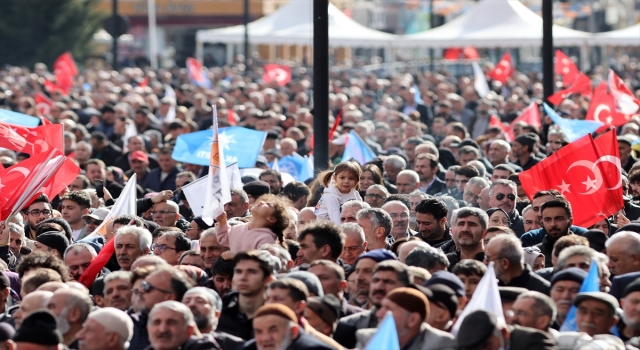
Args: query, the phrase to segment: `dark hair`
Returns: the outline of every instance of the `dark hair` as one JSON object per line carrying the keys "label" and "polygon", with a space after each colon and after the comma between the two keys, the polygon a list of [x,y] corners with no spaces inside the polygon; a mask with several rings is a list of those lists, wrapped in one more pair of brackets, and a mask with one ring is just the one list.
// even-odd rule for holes
{"label": "dark hair", "polygon": [[406,257],[405,260],[406,265],[418,267],[423,268],[429,271],[441,264],[444,268],[448,269],[450,264],[450,263],[444,252],[442,250],[429,247],[430,248],[420,247],[416,247],[412,249]]}
{"label": "dark hair", "polygon": [[275,170],[271,169],[270,170],[266,170],[260,173],[258,179],[261,180],[261,177],[265,175],[272,175],[277,177],[278,181],[282,182],[282,180],[281,173]]}
{"label": "dark hair", "polygon": [[270,258],[270,254],[266,251],[258,250],[253,250],[249,251],[243,251],[236,254],[233,260],[234,264],[234,271],[236,265],[241,261],[250,260],[258,263],[260,268],[263,272],[264,278],[271,276],[274,272],[273,264]]}
{"label": "dark hair", "polygon": [[40,194],[30,204],[23,209],[23,212],[26,213],[28,212],[28,208],[32,205],[36,203],[41,203],[39,202],[45,203],[49,205],[49,209],[52,209],[50,201],[48,197],[44,194]]}
{"label": "dark hair", "polygon": [[116,217],[113,222],[114,224],[127,225],[128,225],[133,221],[134,226],[139,227],[144,227],[144,224],[143,219],[134,215],[128,214],[123,214]]}
{"label": "dark hair", "polygon": [[293,202],[297,201],[301,198],[305,196],[310,196],[310,190],[308,186],[302,182],[292,181],[283,187],[282,191],[282,195],[286,197]]}
{"label": "dark hair", "polygon": [[417,155],[416,154],[415,161],[419,160],[426,159],[429,161],[429,165],[431,169],[438,167],[439,162],[438,158],[434,155],[430,153],[422,153]]}
{"label": "dark hair", "polygon": [[287,210],[291,203],[288,199],[283,197],[270,194],[267,194],[260,196],[260,201],[268,202],[273,204],[274,212],[274,216],[276,219],[275,223],[270,226],[269,227],[278,239],[279,244],[286,248],[284,241],[284,232],[288,227],[290,223],[290,216]]}
{"label": "dark hair", "polygon": [[79,205],[82,209],[87,209],[91,207],[91,199],[89,195],[89,194],[84,191],[71,191],[60,197],[60,201],[69,200],[74,202]]}
{"label": "dark hair", "polygon": [[324,187],[329,187],[329,185],[333,176],[345,171],[351,172],[356,178],[356,189],[359,189],[360,185],[359,182],[362,174],[362,170],[359,164],[355,162],[349,161],[345,161],[347,162],[342,162],[336,165],[333,170],[328,170],[323,172],[319,174],[317,178],[320,180]]}
{"label": "dark hair", "polygon": [[635,170],[630,172],[628,175],[629,184],[640,183],[640,170],[636,169]]}
{"label": "dark hair", "polygon": [[416,205],[415,208],[416,213],[429,214],[433,216],[436,220],[440,220],[443,218],[448,216],[448,208],[445,203],[441,200],[436,198],[430,198],[419,201]]}
{"label": "dark hair", "polygon": [[535,199],[544,196],[552,196],[556,198],[563,198],[562,194],[558,191],[556,190],[542,190],[544,191],[539,191],[534,194],[533,199]]}
{"label": "dark hair", "polygon": [[377,165],[369,163],[362,166],[362,172],[363,174],[366,170],[372,173],[374,181],[377,184],[384,186],[384,183],[382,173],[380,169]]}
{"label": "dark hair", "polygon": [[570,203],[567,200],[563,199],[555,199],[550,201],[549,201],[542,204],[540,208],[540,213],[543,213],[544,210],[548,208],[564,208],[569,218],[572,218],[572,211]]}
{"label": "dark hair", "polygon": [[479,171],[474,167],[467,165],[465,166],[461,166],[459,169],[455,170],[455,175],[459,175],[471,178],[479,176]]}
{"label": "dark hair", "polygon": [[234,261],[232,260],[226,260],[220,257],[218,257],[214,262],[214,263],[211,269],[212,273],[212,277],[219,275],[224,276],[228,276],[232,277],[233,275]]}
{"label": "dark hair", "polygon": [[309,296],[309,292],[305,284],[301,281],[297,279],[284,277],[286,278],[279,279],[272,282],[268,285],[268,289],[283,289],[287,290],[290,296],[294,302],[302,301],[306,301]]}
{"label": "dark hair", "polygon": [[60,276],[63,281],[67,281],[69,274],[68,269],[63,260],[52,254],[36,251],[24,256],[23,256],[17,266],[16,271],[19,275],[20,278],[23,278],[26,272],[39,268],[47,268],[56,271]]}
{"label": "dark hair", "polygon": [[187,251],[191,249],[191,241],[180,229],[167,227],[161,227],[153,231],[158,237],[164,236],[175,237],[175,251],[180,252]]}
{"label": "dark hair", "polygon": [[176,268],[166,266],[168,267],[159,267],[154,271],[151,274],[162,272],[169,272],[171,277],[170,278],[170,282],[171,288],[176,296],[176,300],[182,300],[184,295],[193,285],[189,277],[182,271]]}
{"label": "dark hair", "polygon": [[398,201],[404,204],[407,208],[411,208],[411,203],[409,200],[409,194],[393,194],[391,195],[390,195],[385,199],[384,204],[385,204],[392,201]]}
{"label": "dark hair", "polygon": [[82,189],[86,189],[90,187],[91,185],[91,183],[89,179],[84,175],[78,175],[76,179],[80,179],[82,183]]}
{"label": "dark hair", "polygon": [[494,167],[494,171],[497,170],[499,170],[508,171],[510,175],[516,174],[514,168],[507,164],[499,164]]}
{"label": "dark hair", "polygon": [[200,257],[200,252],[196,250],[186,250],[188,251],[184,251],[180,256],[178,260],[180,266],[181,263],[182,265],[182,261],[185,257],[190,256],[195,256]]}
{"label": "dark hair", "polygon": [[570,234],[560,238],[554,243],[552,251],[552,255],[559,258],[559,254],[565,249],[572,246],[577,246],[579,245],[588,247],[590,246],[589,242],[587,238],[579,235],[574,234]]}
{"label": "dark hair", "polygon": [[332,270],[336,276],[336,278],[340,281],[346,280],[345,279],[345,272],[343,268],[343,267],[332,261],[321,259],[320,260],[316,260],[312,262],[309,264],[309,268],[310,268],[314,266],[325,266]]}
{"label": "dark hair", "polygon": [[396,260],[387,260],[379,263],[374,267],[373,274],[379,271],[388,271],[395,272],[397,276],[398,280],[402,286],[407,286],[412,283],[412,276],[406,264]]}
{"label": "dark hair", "polygon": [[25,277],[22,280],[21,290],[22,290],[27,294],[35,290],[42,285],[48,282],[62,282],[62,279],[58,272],[49,268],[37,268],[32,271]]}
{"label": "dark hair", "polygon": [[395,240],[393,244],[391,245],[390,250],[392,252],[397,256],[400,255],[398,251],[401,244],[412,241],[422,241],[421,239],[415,236],[409,236],[407,237],[401,237]]}
{"label": "dark hair", "polygon": [[472,259],[464,259],[457,263],[452,269],[452,273],[456,275],[462,275],[467,276],[476,275],[482,277],[485,272],[487,267],[482,262]]}
{"label": "dark hair", "polygon": [[171,155],[173,152],[172,148],[168,147],[164,147],[160,150],[160,154],[165,155]]}
{"label": "dark hair", "polygon": [[330,221],[323,220],[319,221],[313,222],[306,226],[298,235],[298,241],[302,241],[308,235],[313,235],[313,241],[317,249],[327,245],[331,248],[331,259],[338,259],[342,252],[345,240],[345,235],[339,227]]}
{"label": "dark hair", "polygon": [[104,170],[106,169],[106,165],[105,164],[102,160],[93,158],[91,159],[89,159],[85,164],[85,168],[89,165],[95,165]]}
{"label": "dark hair", "polygon": [[49,223],[54,223],[59,225],[63,230],[62,232],[71,243],[72,239],[72,229],[66,220],[58,217],[52,217],[46,219],[42,221],[37,225],[35,230],[36,232],[36,238],[40,234],[48,231],[43,230],[43,228],[40,228],[41,225]]}

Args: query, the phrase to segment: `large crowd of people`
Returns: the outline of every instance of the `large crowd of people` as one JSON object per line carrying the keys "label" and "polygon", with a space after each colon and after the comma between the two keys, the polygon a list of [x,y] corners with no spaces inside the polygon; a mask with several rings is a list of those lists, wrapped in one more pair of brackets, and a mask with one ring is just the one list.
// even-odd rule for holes
{"label": "large crowd of people", "polygon": [[[155,71],[132,68],[115,71],[86,69],[79,73],[69,94],[44,89],[44,81],[52,77],[47,66],[38,63],[34,68],[8,67],[0,70],[0,107],[64,125],[64,152],[82,169],[81,174],[53,199],[42,194],[3,224],[0,241],[0,342],[5,349],[269,349],[387,349],[388,343],[376,343],[377,328],[389,314],[395,322],[398,349],[636,349],[640,344],[640,167],[632,149],[640,134],[640,118],[635,117],[619,128],[618,141],[622,169],[624,210],[589,227],[573,226],[573,205],[555,188],[526,194],[517,176],[570,143],[564,132],[544,116],[541,128],[523,123],[512,124],[514,138],[508,142],[504,130],[490,121],[495,117],[507,125],[532,103],[542,103],[542,86],[538,72],[518,72],[504,84],[490,81],[493,92],[480,99],[470,76],[455,77],[444,71],[380,76],[347,69],[331,70],[330,125],[340,120],[329,146],[330,165],[315,177],[284,183],[281,172],[270,167],[281,157],[313,154],[314,103],[309,73],[301,67],[293,67],[293,79],[283,86],[262,80],[258,65],[245,72],[235,66],[209,68],[210,89],[192,84],[183,68]],[[254,166],[262,173],[242,177],[243,188],[231,188],[231,200],[212,226],[195,216],[182,187],[208,174],[208,167],[176,161],[171,156],[178,136],[212,127],[213,104],[217,107],[219,127],[234,125],[266,132],[266,140]],[[495,271],[503,314],[481,309],[469,312],[464,307],[483,290],[475,290],[490,267]],[[137,211],[105,221],[127,182],[135,173],[137,184]],[[352,129],[377,156],[363,165],[342,157]],[[585,119],[590,97],[573,94],[555,108],[564,118]],[[627,58],[616,61],[616,72],[640,99],[640,67]],[[78,282],[111,240],[115,251],[88,288]],[[1,148],[0,161],[5,169],[30,156]],[[580,292],[593,264],[598,270],[599,291]],[[52,108],[40,109],[33,97],[42,92],[54,101]],[[606,80],[606,72],[598,66],[588,73],[594,84]],[[572,321],[575,327],[570,333],[560,329]],[[167,86],[172,86],[176,97],[167,96]]]}

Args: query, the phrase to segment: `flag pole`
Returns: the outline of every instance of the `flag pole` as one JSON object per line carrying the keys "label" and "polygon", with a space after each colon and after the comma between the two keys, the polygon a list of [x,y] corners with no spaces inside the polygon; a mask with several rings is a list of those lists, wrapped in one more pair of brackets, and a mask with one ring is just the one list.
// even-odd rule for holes
{"label": "flag pole", "polygon": [[155,0],[148,0],[148,10],[149,40],[149,45],[150,63],[153,70],[158,69],[157,46],[157,38],[156,15],[156,11]]}
{"label": "flag pole", "polygon": [[314,153],[314,168],[315,172],[320,172],[328,168],[329,162],[329,141],[328,136],[329,130],[328,126],[329,110],[329,32],[329,23],[328,12],[329,0],[315,0],[313,3],[314,32],[313,41],[313,87],[314,143],[313,147]]}

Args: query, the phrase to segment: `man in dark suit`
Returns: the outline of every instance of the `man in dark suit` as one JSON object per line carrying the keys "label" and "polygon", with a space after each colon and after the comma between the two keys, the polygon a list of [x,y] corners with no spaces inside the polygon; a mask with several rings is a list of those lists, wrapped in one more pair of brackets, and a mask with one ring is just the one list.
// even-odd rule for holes
{"label": "man in dark suit", "polygon": [[498,349],[508,344],[510,349],[545,350],[559,349],[550,335],[541,331],[531,328],[515,326],[509,326],[499,323],[495,315],[488,311],[484,310],[477,310],[467,315],[462,322],[457,336],[458,349],[475,349],[485,344],[489,345],[484,349]]}
{"label": "man in dark suit", "polygon": [[404,103],[398,110],[399,111],[406,115],[410,114],[411,112],[416,111],[420,114],[420,122],[426,124],[430,129],[433,122],[434,117],[433,112],[431,108],[424,104],[418,103],[415,100],[415,96],[417,91],[413,88],[410,88],[403,86],[399,93],[400,97],[403,99]]}
{"label": "man in dark suit", "polygon": [[632,272],[613,277],[611,281],[612,285],[611,285],[609,293],[617,299],[619,300],[623,297],[623,293],[628,285],[640,277],[640,272]]}
{"label": "man in dark suit", "polygon": [[94,131],[91,135],[90,141],[93,148],[93,153],[91,158],[95,159],[99,159],[103,161],[106,166],[114,166],[116,159],[122,155],[122,149],[111,142],[103,132],[99,131]]}
{"label": "man in dark suit", "polygon": [[436,176],[438,169],[439,162],[437,157],[429,153],[423,153],[416,155],[414,169],[420,178],[420,185],[419,190],[430,195],[435,195],[441,193],[445,193],[447,190],[445,182],[441,180]]}
{"label": "man in dark suit", "polygon": [[159,168],[150,171],[146,177],[144,183],[143,188],[150,189],[155,192],[159,192],[163,190],[169,190],[176,191],[176,186],[175,181],[178,173],[179,173],[183,170],[178,167],[176,161],[171,158],[172,150],[167,147],[161,150],[158,158]]}

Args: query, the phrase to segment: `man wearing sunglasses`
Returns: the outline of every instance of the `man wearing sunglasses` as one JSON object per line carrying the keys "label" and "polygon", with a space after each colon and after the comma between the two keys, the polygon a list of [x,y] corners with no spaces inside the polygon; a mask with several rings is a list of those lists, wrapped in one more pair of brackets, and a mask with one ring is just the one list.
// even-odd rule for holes
{"label": "man wearing sunglasses", "polygon": [[83,221],[84,220],[86,231],[86,235],[92,234],[95,230],[103,221],[110,212],[110,210],[106,208],[101,208],[97,209],[89,209],[94,211],[82,216]]}
{"label": "man wearing sunglasses", "polygon": [[490,208],[499,208],[504,210],[508,215],[511,223],[510,227],[516,234],[519,237],[524,234],[524,223],[522,218],[516,209],[517,187],[513,181],[499,179],[493,182],[490,188],[488,198]]}

